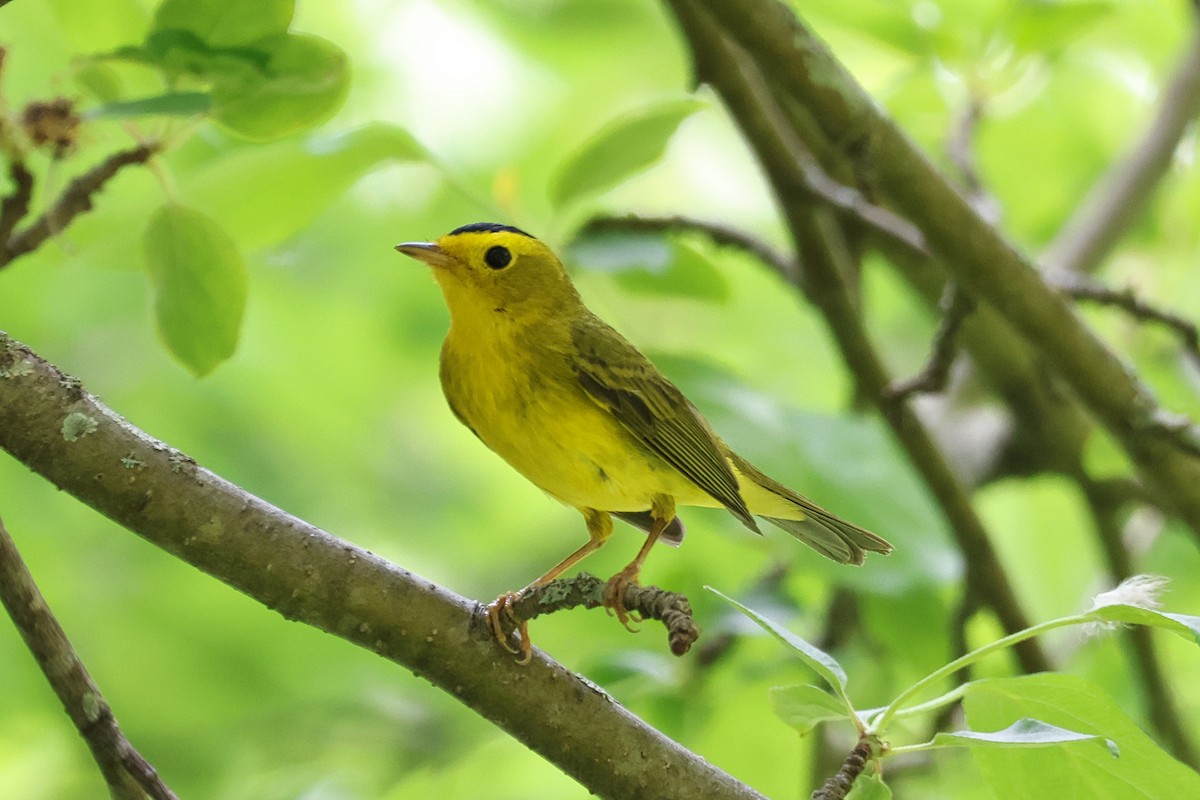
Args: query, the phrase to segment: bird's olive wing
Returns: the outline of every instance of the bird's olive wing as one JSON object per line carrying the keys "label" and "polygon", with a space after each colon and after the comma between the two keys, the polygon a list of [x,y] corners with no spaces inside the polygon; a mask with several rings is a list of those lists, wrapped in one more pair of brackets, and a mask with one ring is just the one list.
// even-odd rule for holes
{"label": "bird's olive wing", "polygon": [[593,317],[581,320],[573,326],[574,368],[579,384],[591,398],[608,411],[644,445],[704,491],[720,502],[752,530],[759,530],[739,491],[737,481],[715,437],[704,420],[681,392],[672,384],[634,347],[605,323]]}

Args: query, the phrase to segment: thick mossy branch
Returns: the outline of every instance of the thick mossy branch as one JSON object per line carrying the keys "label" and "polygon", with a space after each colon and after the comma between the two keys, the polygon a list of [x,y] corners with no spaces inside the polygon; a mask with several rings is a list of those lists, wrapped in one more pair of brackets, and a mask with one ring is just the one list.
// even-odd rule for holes
{"label": "thick mossy branch", "polygon": [[[1005,630],[1012,633],[1030,625],[966,490],[925,428],[907,403],[891,403],[885,393],[891,381],[865,329],[847,283],[851,247],[846,242],[837,216],[810,189],[807,176],[800,171],[788,145],[795,137],[780,132],[782,113],[765,108],[773,103],[761,71],[752,61],[751,55],[730,40],[699,3],[688,0],[673,0],[672,5],[688,40],[698,77],[718,91],[762,165],[787,221],[804,267],[802,289],[824,317],[863,396],[871,399],[885,418],[942,509],[964,557],[972,590],[995,612]],[[1015,650],[1025,670],[1033,672],[1050,668],[1042,647],[1030,639]]]}
{"label": "thick mossy branch", "polygon": [[810,108],[824,135],[857,164],[864,181],[894,210],[919,227],[933,256],[974,299],[995,309],[1070,387],[1123,446],[1158,497],[1200,534],[1200,461],[1153,423],[1159,411],[1151,393],[1073,312],[1065,298],[1048,286],[1031,263],[958,193],[789,8],[772,0],[710,0],[703,7],[729,36],[750,53],[777,91]]}
{"label": "thick mossy branch", "polygon": [[597,795],[628,800],[712,798],[762,800],[761,796],[638,719],[599,689],[537,651],[530,665],[521,668],[495,641],[478,605],[288,514],[198,466],[190,458],[139,431],[81,388],[81,384],[0,332],[0,447],[55,485],[143,537],[284,615],[339,636],[401,665],[438,686],[503,729]]}
{"label": "thick mossy branch", "polygon": [[[579,607],[592,609],[604,607],[605,581],[587,573],[581,573],[574,577],[555,580],[547,584],[530,588],[523,591],[519,600],[511,606],[512,617],[507,632],[512,633],[520,622],[527,622],[539,616]],[[667,630],[669,649],[677,656],[685,655],[700,636],[700,630],[693,617],[690,604],[686,596],[656,587],[631,584],[625,589],[624,604],[627,611],[637,614],[643,620],[661,621]]]}

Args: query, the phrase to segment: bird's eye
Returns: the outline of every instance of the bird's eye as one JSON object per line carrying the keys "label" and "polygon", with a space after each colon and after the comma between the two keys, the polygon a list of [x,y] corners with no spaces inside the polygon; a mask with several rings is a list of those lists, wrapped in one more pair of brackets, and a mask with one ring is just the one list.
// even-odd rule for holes
{"label": "bird's eye", "polygon": [[484,258],[487,265],[494,269],[502,269],[511,263],[512,259],[512,254],[506,247],[500,246],[493,246],[486,251]]}

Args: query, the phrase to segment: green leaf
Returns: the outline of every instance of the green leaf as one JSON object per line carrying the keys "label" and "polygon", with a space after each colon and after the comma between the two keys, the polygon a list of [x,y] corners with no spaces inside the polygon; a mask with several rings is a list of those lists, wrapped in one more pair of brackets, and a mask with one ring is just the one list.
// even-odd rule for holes
{"label": "green leaf", "polygon": [[172,204],[163,206],[151,218],[144,235],[144,247],[148,274],[152,285],[157,326],[169,350],[197,377],[207,374],[235,351],[247,293],[247,274],[241,255],[225,231],[214,221],[198,211]]}
{"label": "green leaf", "polygon": [[834,658],[784,627],[766,618],[710,586],[704,587],[740,611],[787,646],[807,665],[819,675],[836,691],[849,715],[854,716],[853,708],[845,692],[847,677],[845,671]]}
{"label": "green leaf", "polygon": [[189,116],[206,113],[210,108],[212,103],[209,94],[202,92],[170,92],[157,96],[128,101],[112,102],[91,109],[83,115],[88,119],[115,118],[131,118],[158,115]]}
{"label": "green leaf", "polygon": [[796,730],[801,735],[805,735],[822,722],[848,718],[847,710],[840,700],[825,690],[812,685],[791,685],[772,687],[769,695],[774,713],[785,723]]}
{"label": "green leaf", "polygon": [[940,732],[934,736],[933,744],[939,747],[1045,747],[1080,741],[1089,741],[1104,745],[1114,758],[1119,757],[1120,752],[1115,742],[1102,736],[1077,732],[1049,724],[1032,718],[1023,717],[1002,730],[987,732],[967,730],[951,732]]}
{"label": "green leaf", "polygon": [[1158,611],[1140,606],[1121,604],[1104,605],[1090,612],[1090,616],[1097,620],[1116,623],[1145,625],[1170,631],[1194,643],[1200,644],[1200,617]]}
{"label": "green leaf", "polygon": [[160,31],[177,30],[190,32],[212,47],[235,47],[250,44],[266,38],[286,33],[294,13],[294,0],[256,0],[250,3],[239,0],[164,0],[156,13],[151,34]]}
{"label": "green leaf", "polygon": [[337,135],[244,147],[222,157],[200,172],[188,184],[188,201],[216,218],[243,248],[256,249],[277,244],[310,223],[320,212],[370,170],[384,163],[425,160],[427,152],[406,130],[382,123],[375,123]]}
{"label": "green leaf", "polygon": [[891,800],[892,796],[890,789],[883,781],[882,777],[873,772],[864,772],[857,777],[850,792],[846,796],[846,800]]}
{"label": "green leaf", "polygon": [[684,119],[706,105],[702,101],[690,98],[667,101],[614,120],[597,132],[563,162],[551,183],[550,194],[553,204],[560,207],[587,194],[609,188],[657,161],[665,150],[667,143]]}
{"label": "green leaf", "polygon": [[1025,800],[1059,800],[1065,796],[1095,800],[1128,800],[1133,797],[1148,800],[1177,800],[1184,797],[1200,797],[1200,776],[1168,755],[1122,712],[1103,689],[1081,678],[1062,674],[1040,674],[1013,678],[981,679],[970,684],[964,699],[967,721],[973,730],[999,729],[1023,717],[1035,717],[1049,724],[1110,739],[1120,746],[1121,759],[1113,759],[1105,749],[1087,746],[1069,746],[1050,749],[973,748],[972,755],[997,795]]}
{"label": "green leaf", "polygon": [[261,69],[228,74],[214,83],[214,119],[233,134],[252,141],[266,141],[282,137],[319,123],[333,114],[343,101],[349,85],[349,72],[346,54],[332,43],[315,36],[289,34],[258,43],[255,49],[264,55],[265,62]]}

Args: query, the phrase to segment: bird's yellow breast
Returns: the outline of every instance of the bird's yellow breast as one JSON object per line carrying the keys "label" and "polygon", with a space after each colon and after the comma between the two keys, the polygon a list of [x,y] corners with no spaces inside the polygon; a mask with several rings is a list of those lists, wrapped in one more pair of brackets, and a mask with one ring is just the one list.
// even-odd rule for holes
{"label": "bird's yellow breast", "polygon": [[655,494],[668,494],[687,504],[712,505],[712,499],[636,441],[620,422],[588,396],[579,385],[570,361],[569,332],[549,326],[535,328],[514,326],[499,318],[485,329],[466,330],[453,324],[442,349],[440,374],[444,393],[453,411],[487,445],[534,484],[561,501],[576,507],[615,511],[647,510]]}

